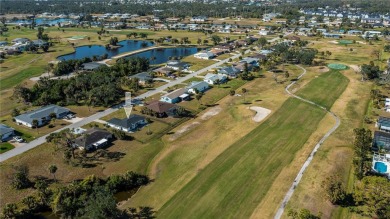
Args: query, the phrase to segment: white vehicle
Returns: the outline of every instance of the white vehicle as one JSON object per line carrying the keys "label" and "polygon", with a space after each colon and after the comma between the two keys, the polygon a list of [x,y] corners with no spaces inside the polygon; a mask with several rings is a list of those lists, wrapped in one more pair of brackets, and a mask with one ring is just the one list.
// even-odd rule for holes
{"label": "white vehicle", "polygon": [[13,139],[14,140],[17,142],[21,143],[24,142],[24,139],[19,136],[14,136]]}
{"label": "white vehicle", "polygon": [[75,118],[75,115],[73,114],[69,114],[65,116],[66,119],[70,119]]}

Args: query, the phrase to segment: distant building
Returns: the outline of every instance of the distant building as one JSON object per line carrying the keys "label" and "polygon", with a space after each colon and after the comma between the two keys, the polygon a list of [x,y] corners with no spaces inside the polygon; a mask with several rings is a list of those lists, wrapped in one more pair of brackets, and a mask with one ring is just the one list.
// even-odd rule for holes
{"label": "distant building", "polygon": [[144,72],[140,73],[130,76],[130,78],[137,78],[139,80],[139,84],[144,85],[149,82],[153,81],[153,76],[148,72]]}
{"label": "distant building", "polygon": [[186,62],[182,62],[178,60],[170,60],[172,61],[168,61],[166,65],[167,68],[170,68],[176,71],[180,69],[183,70],[188,68],[189,66],[190,65]]}
{"label": "distant building", "polygon": [[82,69],[86,71],[93,71],[101,67],[102,66],[106,66],[105,64],[96,62],[88,62],[90,63],[85,63],[81,65]]}
{"label": "distant building", "polygon": [[57,119],[61,119],[62,118],[70,113],[70,110],[66,108],[55,105],[48,105],[32,111],[22,114],[18,116],[14,117],[16,123],[20,125],[24,125],[28,127],[33,127],[33,121],[37,119],[38,125],[39,126],[41,126],[49,122],[51,119],[50,115],[53,113],[55,114]]}
{"label": "distant building", "polygon": [[14,129],[7,126],[3,124],[0,124],[0,133],[1,141],[5,141],[14,135],[15,130]]}
{"label": "distant building", "polygon": [[31,41],[30,39],[26,38],[17,38],[11,41],[13,43],[25,44]]}
{"label": "distant building", "polygon": [[165,76],[165,77],[169,76],[173,73],[173,69],[166,67],[162,67],[158,68],[152,71],[155,73],[156,73],[157,76]]}
{"label": "distant building", "polygon": [[116,118],[110,119],[111,120],[107,121],[107,125],[118,130],[124,131],[127,132],[131,132],[139,128],[140,128],[146,124],[147,124],[145,117],[138,115],[132,115],[128,118],[120,119]]}
{"label": "distant building", "polygon": [[216,56],[211,52],[207,51],[202,51],[193,55],[195,56],[193,57],[200,59],[212,59]]}

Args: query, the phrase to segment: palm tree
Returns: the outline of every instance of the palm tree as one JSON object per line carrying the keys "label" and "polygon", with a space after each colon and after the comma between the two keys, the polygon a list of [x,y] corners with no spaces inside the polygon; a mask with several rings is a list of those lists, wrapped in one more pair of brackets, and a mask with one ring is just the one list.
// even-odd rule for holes
{"label": "palm tree", "polygon": [[38,120],[34,119],[32,122],[32,126],[34,129],[35,127],[37,131],[39,134],[38,130],[38,126],[39,124]]}
{"label": "palm tree", "polygon": [[50,115],[49,115],[52,121],[55,123],[55,121],[57,117],[56,113],[52,112],[54,113],[50,113]]}
{"label": "palm tree", "polygon": [[200,91],[199,93],[197,93],[195,97],[199,103],[200,104],[202,104],[201,101],[200,101],[203,95]]}
{"label": "palm tree", "polygon": [[242,88],[242,92],[244,100],[244,102],[246,102],[245,97],[246,92],[247,94],[247,89],[246,88]]}
{"label": "palm tree", "polygon": [[53,175],[53,179],[56,180],[55,174],[57,170],[58,169],[56,165],[53,164],[48,167],[49,172]]}

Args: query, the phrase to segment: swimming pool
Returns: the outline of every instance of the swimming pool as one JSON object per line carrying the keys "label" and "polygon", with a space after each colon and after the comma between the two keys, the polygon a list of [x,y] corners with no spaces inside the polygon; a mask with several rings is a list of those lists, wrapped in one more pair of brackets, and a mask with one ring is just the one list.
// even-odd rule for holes
{"label": "swimming pool", "polygon": [[381,162],[376,162],[374,166],[374,169],[379,173],[386,173],[387,171],[387,165],[385,163]]}

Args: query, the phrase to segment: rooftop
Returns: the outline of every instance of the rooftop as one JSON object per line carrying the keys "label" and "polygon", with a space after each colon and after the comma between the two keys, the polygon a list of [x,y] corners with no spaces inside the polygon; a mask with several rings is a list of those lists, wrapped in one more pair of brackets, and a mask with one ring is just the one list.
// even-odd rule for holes
{"label": "rooftop", "polygon": [[108,123],[125,128],[131,128],[131,125],[139,122],[145,120],[145,117],[138,115],[132,115],[128,118],[121,119],[115,118],[111,119],[108,121],[106,122]]}
{"label": "rooftop", "polygon": [[176,107],[176,105],[164,102],[158,101],[154,101],[149,103],[145,106],[155,112],[160,113],[164,113],[175,107]]}
{"label": "rooftop", "polygon": [[111,135],[111,133],[105,130],[97,128],[93,128],[84,132],[83,135],[75,139],[74,142],[77,146],[86,148],[85,147],[97,142],[102,139],[106,138],[107,136]]}
{"label": "rooftop", "polygon": [[15,119],[16,119],[30,123],[32,123],[33,120],[39,120],[45,117],[48,117],[51,113],[62,114],[70,111],[69,109],[55,105],[48,105],[38,109],[25,113],[15,117]]}

